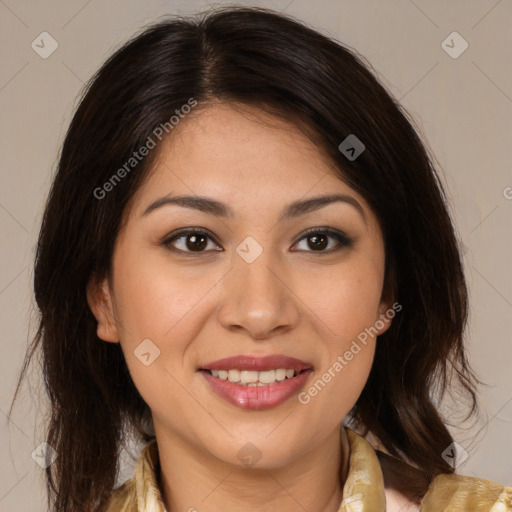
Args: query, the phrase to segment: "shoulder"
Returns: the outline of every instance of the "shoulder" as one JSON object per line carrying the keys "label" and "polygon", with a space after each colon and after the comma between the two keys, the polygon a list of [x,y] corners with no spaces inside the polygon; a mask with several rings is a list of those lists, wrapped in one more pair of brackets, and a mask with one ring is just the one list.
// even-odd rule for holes
{"label": "shoulder", "polygon": [[386,512],[419,512],[420,510],[419,505],[418,505],[401,493],[395,489],[391,488],[386,488],[384,489],[386,501]]}
{"label": "shoulder", "polygon": [[424,497],[420,505],[416,504],[397,490],[390,488],[385,488],[386,504],[386,512],[439,512],[443,511],[458,512],[512,512],[512,486],[506,486],[484,479],[451,474],[442,474],[435,478]]}
{"label": "shoulder", "polygon": [[114,490],[108,501],[104,510],[106,512],[138,512],[136,491],[135,478],[131,478],[123,483],[121,486]]}
{"label": "shoulder", "polygon": [[456,512],[460,511],[483,512],[512,512],[512,487],[502,485],[498,483],[483,479],[452,474],[442,474],[435,477],[421,504],[421,512],[448,510]]}

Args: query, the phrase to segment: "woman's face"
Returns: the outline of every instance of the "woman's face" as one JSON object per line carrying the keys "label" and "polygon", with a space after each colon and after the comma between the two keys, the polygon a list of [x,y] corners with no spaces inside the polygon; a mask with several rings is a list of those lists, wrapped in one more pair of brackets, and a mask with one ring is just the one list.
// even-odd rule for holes
{"label": "woman's face", "polygon": [[[383,239],[377,220],[364,199],[337,177],[321,151],[294,126],[247,107],[245,113],[220,103],[183,120],[163,146],[153,173],[136,194],[126,222],[116,241],[111,286],[105,281],[88,299],[98,321],[98,336],[107,341],[120,342],[133,382],[151,409],[156,433],[229,463],[240,465],[246,451],[257,453],[259,466],[274,467],[295,460],[334,433],[363,390],[372,364],[376,339],[367,333],[383,333],[390,324],[381,318],[391,305],[381,302],[385,263]],[[340,195],[342,200],[306,203],[313,198]],[[187,206],[167,201],[188,195]],[[298,376],[286,378],[282,370],[302,371]],[[255,380],[275,383],[247,386],[248,381]],[[243,378],[245,385],[231,381]],[[216,378],[211,369],[221,370]],[[235,357],[232,361],[213,363]]]}

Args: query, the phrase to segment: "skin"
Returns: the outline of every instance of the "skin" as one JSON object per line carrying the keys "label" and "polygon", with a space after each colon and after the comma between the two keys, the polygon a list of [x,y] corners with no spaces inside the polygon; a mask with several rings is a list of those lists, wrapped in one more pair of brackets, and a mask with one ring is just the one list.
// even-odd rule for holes
{"label": "skin", "polygon": [[[372,365],[376,340],[372,339],[306,406],[294,397],[279,406],[260,411],[249,411],[233,406],[215,394],[197,368],[215,360],[239,354],[258,355],[283,354],[309,362],[315,368],[304,389],[310,387],[345,352],[364,329],[373,325],[393,304],[382,300],[385,254],[381,229],[367,202],[337,176],[324,154],[295,126],[251,108],[218,103],[185,118],[159,148],[159,158],[147,181],[137,191],[115,245],[112,278],[88,286],[89,304],[98,321],[97,335],[106,342],[120,343],[135,385],[152,412],[162,469],[161,476],[164,504],[169,512],[186,511],[193,507],[200,512],[251,510],[258,512],[307,510],[313,512],[337,512],[341,501],[340,471],[342,459],[339,427],[362,391]],[[233,208],[234,218],[223,218],[175,205],[165,205],[144,216],[143,212],[154,200],[168,194],[209,196]],[[283,207],[296,200],[335,193],[350,195],[361,205],[365,217],[349,203],[337,202],[289,220],[277,222]],[[303,232],[307,229],[326,226],[341,230],[355,242],[346,248],[330,236],[327,247],[318,249]],[[166,248],[161,242],[172,232],[188,227],[205,229],[212,233],[199,256],[185,235]],[[234,251],[247,236],[253,237],[264,250],[254,262],[248,263]],[[162,352],[148,367],[133,354],[143,339],[150,339]],[[249,442],[256,446],[262,457],[250,469],[243,466],[236,453]],[[379,334],[390,326],[389,320]]]}

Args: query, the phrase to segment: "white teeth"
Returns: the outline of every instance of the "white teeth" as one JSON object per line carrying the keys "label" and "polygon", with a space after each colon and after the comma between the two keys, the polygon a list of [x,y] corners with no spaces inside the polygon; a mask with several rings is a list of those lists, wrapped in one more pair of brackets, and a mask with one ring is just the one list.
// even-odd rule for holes
{"label": "white teeth", "polygon": [[227,375],[230,382],[240,382],[241,378],[241,373],[239,370],[233,369],[231,370],[229,370]]}
{"label": "white teeth", "polygon": [[284,369],[280,369],[261,371],[253,371],[232,369],[228,370],[210,370],[213,377],[219,378],[222,380],[228,380],[239,385],[254,386],[262,386],[271,384],[285,380],[285,379],[294,377],[295,373],[294,369]]}
{"label": "white teeth", "polygon": [[286,370],[284,369],[277,369],[276,371],[275,369],[276,375],[276,379],[277,381],[281,381],[285,379],[286,377]]}
{"label": "white teeth", "polygon": [[259,382],[262,383],[269,384],[267,383],[272,383],[276,381],[276,374],[275,370],[270,370],[268,371],[261,371],[259,374]]}
{"label": "white teeth", "polygon": [[256,383],[258,380],[258,372],[256,371],[245,371],[245,370],[240,372],[240,383],[244,385],[247,384],[252,383]]}

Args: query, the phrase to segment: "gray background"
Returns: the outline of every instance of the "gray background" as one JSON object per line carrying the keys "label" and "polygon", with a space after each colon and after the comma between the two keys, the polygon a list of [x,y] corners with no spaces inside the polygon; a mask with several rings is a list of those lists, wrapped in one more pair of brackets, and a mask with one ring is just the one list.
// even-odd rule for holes
{"label": "gray background", "polygon": [[[354,47],[369,60],[392,94],[402,102],[420,126],[420,132],[438,159],[453,207],[453,214],[464,249],[464,259],[471,296],[471,314],[468,335],[471,362],[488,387],[482,389],[480,396],[483,413],[477,425],[452,430],[469,455],[457,471],[512,485],[512,338],[512,277],[510,256],[512,247],[512,156],[511,152],[512,118],[512,2],[508,0],[456,1],[362,0],[275,0],[239,4],[264,6],[291,14],[325,34]],[[0,255],[1,381],[0,512],[15,510],[44,511],[43,471],[30,455],[43,440],[41,426],[46,411],[41,382],[35,365],[10,422],[6,418],[28,339],[33,336],[36,326],[31,285],[35,242],[58,151],[83,84],[114,49],[147,23],[169,13],[187,14],[226,2],[105,0],[30,1],[26,0],[0,0],[0,108],[2,113],[1,134],[0,211],[1,244]],[[59,43],[56,51],[44,60],[30,45],[43,32],[47,32]],[[456,30],[470,46],[457,58],[453,58],[441,47],[444,40]],[[126,455],[120,482],[132,475],[134,462]],[[451,420],[459,422],[448,399],[443,406]],[[453,53],[463,48],[461,40],[447,39]]]}

